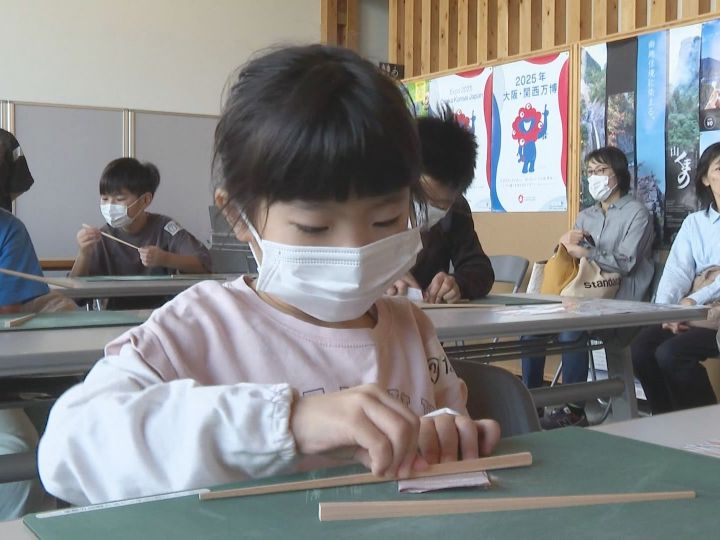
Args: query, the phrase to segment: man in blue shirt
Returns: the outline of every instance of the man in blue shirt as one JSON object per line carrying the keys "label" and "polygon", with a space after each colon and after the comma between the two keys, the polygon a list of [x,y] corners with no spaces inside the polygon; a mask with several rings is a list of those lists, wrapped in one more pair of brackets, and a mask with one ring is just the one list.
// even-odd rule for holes
{"label": "man in blue shirt", "polygon": [[[0,268],[13,270],[42,276],[42,271],[29,235],[23,223],[12,214],[0,208]],[[19,311],[22,304],[49,292],[49,288],[46,284],[3,274],[0,274],[0,313]]]}

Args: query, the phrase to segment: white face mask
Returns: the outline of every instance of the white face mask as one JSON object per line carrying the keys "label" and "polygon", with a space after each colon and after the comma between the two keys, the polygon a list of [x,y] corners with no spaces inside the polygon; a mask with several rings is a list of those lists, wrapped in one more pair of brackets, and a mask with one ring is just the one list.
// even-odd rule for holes
{"label": "white face mask", "polygon": [[259,276],[255,284],[256,290],[269,294],[317,319],[328,322],[340,322],[360,318],[382,296],[390,285],[402,276],[415,264],[416,256],[422,247],[419,229],[413,228],[358,248],[345,247],[303,246],[288,245],[261,239],[254,227],[245,219],[250,231],[263,252],[258,267]]}
{"label": "white face mask", "polygon": [[428,204],[426,206],[427,214],[423,211],[419,203],[414,202],[414,208],[418,227],[422,230],[428,230],[445,217],[449,210],[444,209]]}
{"label": "white face mask", "polygon": [[132,218],[128,216],[127,209],[137,203],[140,199],[135,200],[131,205],[105,203],[100,205],[101,212],[106,222],[113,228],[120,228],[129,226],[134,220],[136,216]]}
{"label": "white face mask", "polygon": [[604,202],[616,188],[609,188],[609,176],[603,175],[592,175],[588,177],[588,185],[590,194],[597,202]]}

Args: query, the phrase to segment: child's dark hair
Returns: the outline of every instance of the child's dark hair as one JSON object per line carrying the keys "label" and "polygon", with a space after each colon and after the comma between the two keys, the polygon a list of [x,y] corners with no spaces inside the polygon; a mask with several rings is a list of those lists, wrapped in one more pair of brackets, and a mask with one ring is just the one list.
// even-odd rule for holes
{"label": "child's dark hair", "polygon": [[[715,159],[720,157],[720,143],[713,143],[704,150],[697,164],[695,176],[695,183],[696,195],[699,201],[700,208],[708,212],[711,206],[716,202],[711,187],[704,184],[703,179],[710,173],[710,167]],[[720,211],[720,208],[715,209]]]}
{"label": "child's dark hair", "polygon": [[477,154],[477,145],[474,135],[466,128],[458,122],[453,111],[449,105],[445,104],[440,108],[439,117],[421,117],[417,121],[422,153],[422,173],[458,193],[464,193],[473,181]]}
{"label": "child's dark hair", "polygon": [[154,194],[160,183],[160,174],[158,168],[150,162],[141,163],[135,158],[124,157],[113,160],[105,167],[100,178],[99,189],[101,195],[109,195],[116,194],[124,189],[137,196],[147,193]]}
{"label": "child's dark hair", "polygon": [[413,196],[419,196],[420,150],[416,127],[397,85],[371,63],[348,49],[317,45],[280,48],[254,59],[241,68],[238,76],[231,88],[215,133],[215,170],[231,201],[249,216],[254,215],[261,201],[272,202],[296,200],[347,200],[351,195],[362,197],[384,195],[408,186]]}
{"label": "child's dark hair", "polygon": [[630,189],[631,177],[628,166],[628,162],[624,153],[618,148],[611,146],[606,146],[597,149],[589,153],[585,160],[586,165],[592,160],[606,165],[610,167],[616,177],[618,189],[623,195],[628,193]]}

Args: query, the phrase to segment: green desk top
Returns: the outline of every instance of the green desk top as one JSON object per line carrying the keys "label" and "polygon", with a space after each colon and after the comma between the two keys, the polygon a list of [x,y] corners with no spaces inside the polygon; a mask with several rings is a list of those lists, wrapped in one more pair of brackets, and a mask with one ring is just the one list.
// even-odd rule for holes
{"label": "green desk top", "polygon": [[127,281],[161,281],[184,280],[226,280],[229,276],[225,274],[173,274],[169,275],[124,275],[102,276],[86,276],[74,278],[81,281],[90,282],[104,282]]}
{"label": "green desk top", "polygon": [[499,294],[491,294],[486,297],[481,299],[471,301],[470,304],[488,304],[495,305],[500,304],[508,306],[523,305],[552,304],[559,303],[561,301],[536,298],[521,296],[515,296]]}
{"label": "green desk top", "polygon": [[[25,516],[24,521],[40,539],[80,539],[171,538],[175,539],[282,538],[338,539],[343,538],[385,540],[406,538],[442,540],[479,539],[552,539],[619,538],[626,539],[669,538],[676,539],[717,537],[720,502],[720,460],[578,428],[568,428],[549,432],[540,432],[504,440],[499,451],[505,453],[530,450],[534,457],[533,467],[491,472],[495,485],[486,491],[458,490],[441,493],[416,495],[398,494],[395,482],[380,484],[200,502],[197,495],[40,519],[35,515]],[[477,498],[679,490],[696,489],[698,499],[584,507],[393,519],[335,522],[318,522],[318,501]],[[353,467],[343,472],[358,472]]]}
{"label": "green desk top", "polygon": [[7,315],[0,315],[0,331],[15,331],[60,329],[84,327],[93,327],[139,325],[147,319],[147,315],[143,315],[132,311],[71,311],[67,312],[43,313],[37,315],[20,326],[13,328],[4,328],[4,321],[22,316],[22,314],[18,313]]}

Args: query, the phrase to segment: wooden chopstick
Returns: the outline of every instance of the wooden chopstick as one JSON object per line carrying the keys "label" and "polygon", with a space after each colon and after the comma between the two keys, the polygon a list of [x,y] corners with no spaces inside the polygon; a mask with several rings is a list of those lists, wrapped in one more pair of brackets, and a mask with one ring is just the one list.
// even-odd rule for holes
{"label": "wooden chopstick", "polygon": [[4,268],[0,268],[0,273],[33,281],[41,282],[50,285],[54,285],[65,288],[71,288],[75,287],[75,284],[68,280],[56,279],[26,273]]}
{"label": "wooden chopstick", "polygon": [[18,327],[22,325],[33,318],[38,314],[36,313],[31,313],[7,320],[3,323],[5,328],[13,328]]}
{"label": "wooden chopstick", "polygon": [[[108,238],[137,250],[141,249],[137,246],[133,244],[113,236],[101,230],[100,229],[100,234]],[[86,224],[82,224],[83,227],[90,228],[95,228],[91,226]]]}
{"label": "wooden chopstick", "polygon": [[605,494],[503,498],[452,499],[434,500],[390,501],[324,502],[319,503],[319,521],[329,521],[407,517],[518,510],[548,508],[563,508],[567,507],[636,502],[687,499],[695,498],[695,491],[671,491],[666,492],[615,493]]}
{"label": "wooden chopstick", "polygon": [[[349,475],[315,479],[302,481],[271,484],[253,487],[232,489],[199,493],[200,500],[206,500],[295,491],[387,482],[388,478],[376,476],[371,473],[360,473],[362,474]],[[532,465],[532,455],[528,452],[494,456],[478,459],[431,465],[424,471],[415,472],[408,478],[419,478],[453,474],[527,466]]]}

